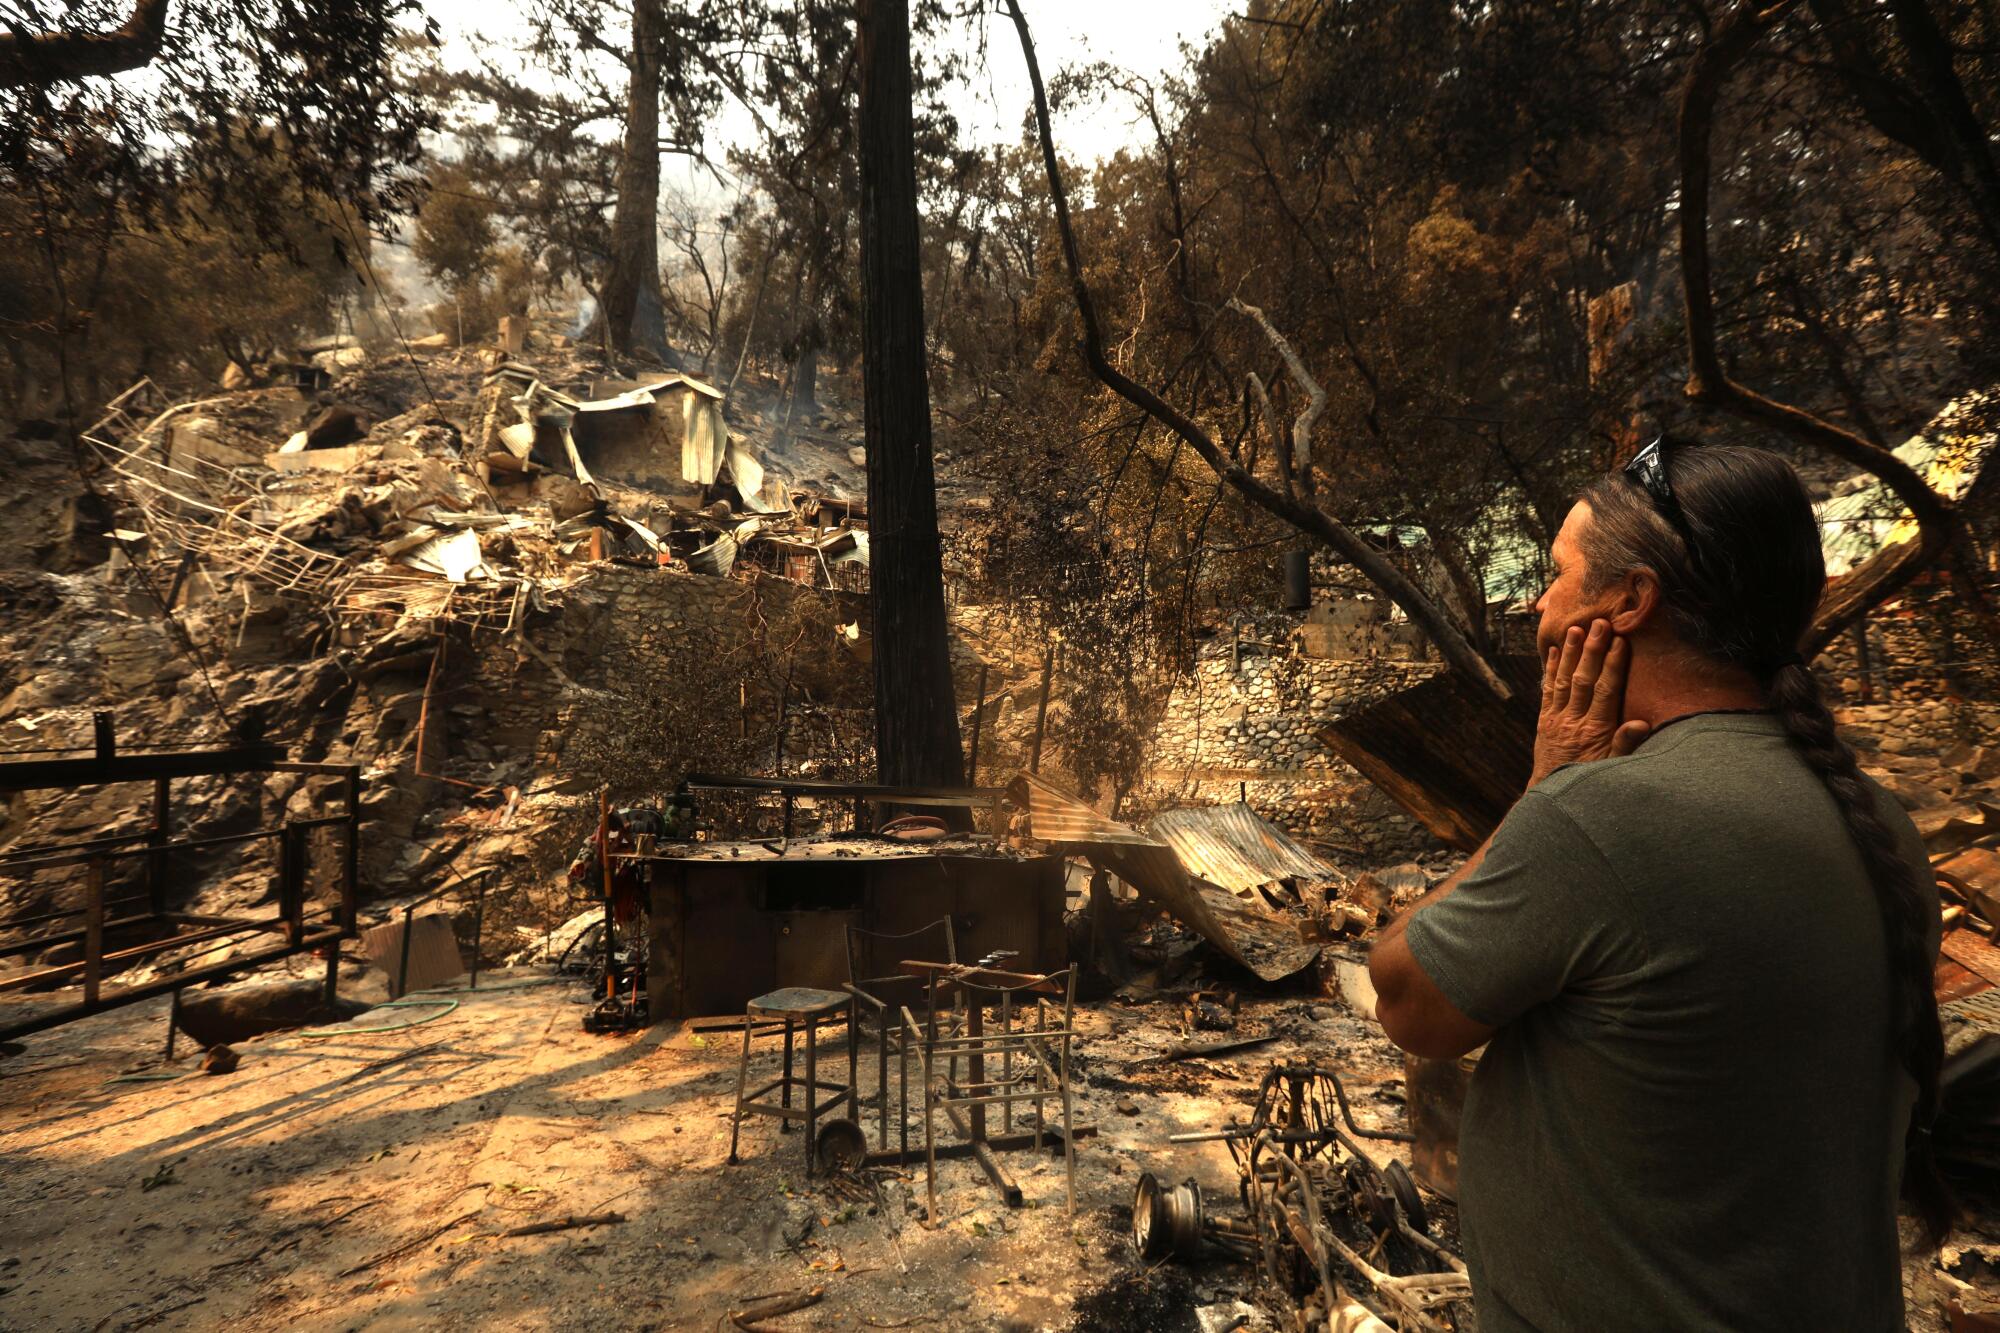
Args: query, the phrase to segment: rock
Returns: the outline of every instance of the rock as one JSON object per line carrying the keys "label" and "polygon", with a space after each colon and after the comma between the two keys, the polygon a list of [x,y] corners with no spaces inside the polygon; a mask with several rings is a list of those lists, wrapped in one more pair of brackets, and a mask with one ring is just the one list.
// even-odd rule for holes
{"label": "rock", "polygon": [[1947,797],[1933,785],[1907,773],[1883,773],[1876,779],[1887,790],[1909,811],[1945,803]]}
{"label": "rock", "polygon": [[418,338],[410,340],[409,347],[413,350],[441,350],[451,346],[451,338],[449,334],[440,331]]}
{"label": "rock", "polygon": [[207,1048],[242,1041],[277,1030],[345,1020],[365,1010],[367,1006],[339,998],[330,1006],[324,1002],[322,982],[281,980],[252,982],[222,990],[191,990],[184,993],[180,1011],[180,1029]]}
{"label": "rock", "polygon": [[1137,1116],[1140,1109],[1135,1101],[1128,1096],[1120,1096],[1115,1104],[1117,1110],[1122,1114],[1129,1116]]}
{"label": "rock", "polygon": [[247,387],[251,381],[250,373],[238,362],[231,360],[227,365],[219,380],[220,387],[224,390],[233,392]]}
{"label": "rock", "polygon": [[1985,782],[2000,778],[2000,747],[1980,746],[1960,741],[1940,755],[1940,763],[1947,768],[1954,770],[1971,782]]}
{"label": "rock", "polygon": [[337,375],[365,366],[370,358],[366,350],[358,346],[348,346],[316,353],[311,358],[312,364],[330,375]]}
{"label": "rock", "polygon": [[240,1057],[230,1046],[219,1044],[210,1048],[204,1058],[200,1067],[202,1073],[213,1076],[231,1073],[239,1067]]}

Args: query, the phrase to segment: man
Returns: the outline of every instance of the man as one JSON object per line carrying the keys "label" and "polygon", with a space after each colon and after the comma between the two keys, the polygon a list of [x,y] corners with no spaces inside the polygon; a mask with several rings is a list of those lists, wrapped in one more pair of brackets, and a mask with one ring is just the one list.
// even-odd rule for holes
{"label": "man", "polygon": [[1396,1043],[1419,1056],[1454,1057],[1485,1044],[1461,1123],[1459,1184],[1462,1225],[1482,1332],[1525,1329],[1901,1329],[1896,1201],[1909,1136],[1912,1190],[1933,1224],[1947,1209],[1926,1152],[1942,1045],[1929,981],[1938,932],[1937,902],[1920,838],[1899,807],[1858,771],[1796,650],[1825,583],[1816,522],[1796,474],[1762,450],[1655,446],[1576,503],[1553,547],[1554,578],[1537,605],[1545,668],[1530,788],[1469,863],[1386,929],[1370,957],[1380,1020]]}

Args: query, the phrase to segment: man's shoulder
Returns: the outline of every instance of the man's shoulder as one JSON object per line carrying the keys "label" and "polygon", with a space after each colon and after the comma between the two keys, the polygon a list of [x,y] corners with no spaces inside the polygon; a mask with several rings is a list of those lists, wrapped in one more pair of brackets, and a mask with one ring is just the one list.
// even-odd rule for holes
{"label": "man's shoulder", "polygon": [[1534,786],[1528,794],[1544,797],[1553,809],[1572,815],[1583,808],[1642,791],[1662,778],[1664,754],[1642,753],[1568,764],[1556,770]]}

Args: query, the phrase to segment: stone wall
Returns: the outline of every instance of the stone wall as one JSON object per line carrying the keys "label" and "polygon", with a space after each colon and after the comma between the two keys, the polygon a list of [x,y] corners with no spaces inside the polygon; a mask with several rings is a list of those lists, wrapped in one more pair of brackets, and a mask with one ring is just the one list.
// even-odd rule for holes
{"label": "stone wall", "polygon": [[1295,834],[1316,839],[1359,860],[1400,859],[1438,849],[1432,836],[1323,745],[1317,733],[1329,722],[1419,682],[1441,668],[1437,664],[1378,658],[1339,660],[1304,656],[1289,619],[1269,618],[1248,641],[1219,638],[1204,645],[1191,678],[1171,694],[1151,742],[1152,764],[1127,809],[1137,816],[1180,805],[1246,800],[1255,810]]}
{"label": "stone wall", "polygon": [[1867,626],[1870,667],[1865,686],[1857,640],[1852,631],[1837,638],[1815,663],[1823,682],[1845,703],[1905,704],[1925,700],[1964,699],[2000,701],[2000,658],[1955,593],[1944,587],[1921,585],[1871,614]]}

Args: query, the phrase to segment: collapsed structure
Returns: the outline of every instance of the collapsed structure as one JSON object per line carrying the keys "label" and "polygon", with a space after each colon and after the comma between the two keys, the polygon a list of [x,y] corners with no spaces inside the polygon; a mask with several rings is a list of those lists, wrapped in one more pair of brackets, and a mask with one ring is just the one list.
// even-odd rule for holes
{"label": "collapsed structure", "polygon": [[[1060,1147],[1067,1199],[1132,1198],[1124,1171],[1200,1138],[1231,1143],[1244,1222],[1205,1209],[1198,1192],[1143,1176],[1133,1215],[1141,1253],[1255,1253],[1274,1307],[1312,1325],[1453,1327],[1466,1291],[1448,1229],[1459,1070],[1403,1066],[1371,1027],[1358,938],[1420,893],[1503,813],[1525,769],[1526,733],[1465,709],[1405,629],[1354,603],[1315,608],[1282,630],[1244,622],[1210,644],[1160,721],[1156,767],[1119,820],[1035,770],[1047,666],[1006,637],[1003,608],[955,607],[954,671],[978,776],[1008,785],[929,793],[866,787],[868,516],[850,446],[834,431],[785,433],[688,375],[613,377],[571,359],[460,355],[373,361],[338,347],[302,429],[291,383],[174,406],[135,386],[87,436],[118,479],[110,561],[77,575],[19,576],[23,679],[1,719],[12,742],[73,739],[86,694],[124,689],[117,738],[262,747],[255,774],[194,774],[168,822],[106,789],[10,806],[11,851],[49,857],[16,910],[70,912],[93,854],[35,848],[22,832],[127,842],[147,866],[145,940],[104,942],[103,919],[11,941],[35,957],[7,1004],[40,1027],[58,1002],[31,987],[89,977],[93,1012],[122,987],[134,1000],[355,936],[400,995],[456,976],[467,911],[476,978],[483,932],[579,973],[604,1032],[685,1020],[691,1039],[718,1032],[739,1078],[730,1157],[777,1158],[744,1116],[772,1063],[774,1013],[844,1028],[851,1055],[843,1095],[808,1118],[807,1162],[837,1166],[826,1189],[857,1191],[904,1119],[938,1131],[927,1158],[973,1157],[1011,1207],[1023,1194],[992,1150]],[[1951,744],[1966,715],[1904,703],[1868,763],[1918,813],[1950,902],[1939,986],[1960,1056],[1994,1025],[2000,834],[1991,751]],[[548,917],[617,915],[589,874],[509,918],[592,821],[612,780],[627,792],[695,788],[708,825],[664,821],[605,859],[641,882],[625,929],[551,946]],[[1264,1079],[1248,1124],[1160,1135],[1150,1094],[1235,1096],[1248,1078],[1215,1062],[1284,1041],[1293,1049]],[[339,819],[345,863],[328,879],[285,859],[289,829]],[[875,809],[929,800],[978,808],[972,832],[883,827]],[[689,1070],[679,1118],[714,1121],[730,1104],[715,1070]],[[178,634],[201,639],[220,660],[212,720]],[[953,1181],[927,1160],[928,1220],[951,1226]],[[1061,1013],[1017,1029],[1013,986]],[[1077,981],[1121,1001],[1075,1020]],[[1403,1142],[1407,1107],[1412,1169],[1371,1145]],[[919,1160],[906,1128],[895,1135],[898,1168]],[[891,1059],[923,1069],[891,1095]],[[1949,1150],[1977,1159],[1981,1121]],[[777,778],[704,778],[697,763]],[[328,981],[358,980],[335,953]],[[249,913],[276,885],[278,913]]]}

